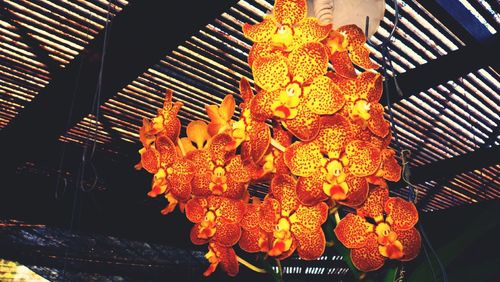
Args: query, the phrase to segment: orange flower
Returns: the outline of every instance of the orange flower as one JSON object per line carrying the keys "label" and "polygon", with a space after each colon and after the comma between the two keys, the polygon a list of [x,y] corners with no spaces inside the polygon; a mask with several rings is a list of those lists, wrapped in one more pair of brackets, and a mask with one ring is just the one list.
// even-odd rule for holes
{"label": "orange flower", "polygon": [[355,122],[360,122],[362,128],[367,127],[375,135],[383,139],[390,131],[390,126],[383,116],[384,109],[382,105],[378,103],[381,97],[383,89],[382,84],[382,78],[380,74],[371,71],[367,71],[362,73],[354,79],[350,79],[344,78],[333,73],[328,74],[344,95],[346,102],[345,109],[350,118]]}
{"label": "orange flower", "polygon": [[141,163],[143,168],[154,175],[153,180],[152,189],[148,194],[151,198],[165,193],[169,204],[162,212],[164,214],[170,213],[175,207],[178,202],[184,203],[191,197],[191,185],[190,183],[193,178],[195,169],[193,163],[185,158],[179,156],[176,147],[169,137],[160,134],[149,147],[143,148],[139,151],[141,155]]}
{"label": "orange flower", "polygon": [[256,197],[252,199],[252,204],[248,204],[246,211],[243,217],[241,222],[242,232],[239,242],[239,246],[245,251],[250,253],[263,252],[268,252],[269,239],[272,234],[271,232],[266,232],[260,228],[260,213],[262,202]]}
{"label": "orange flower", "polygon": [[375,173],[380,165],[380,149],[367,141],[353,140],[349,121],[341,115],[337,114],[332,116],[321,117],[321,128],[316,138],[310,142],[297,142],[287,148],[284,157],[285,163],[293,174],[300,176],[297,188],[298,197],[302,203],[309,205],[317,203],[330,198],[344,205],[355,206],[362,204],[368,194],[368,184],[365,178]]}
{"label": "orange flower", "polygon": [[241,235],[241,231],[240,222],[245,212],[245,204],[243,200],[236,200],[215,196],[210,196],[206,198],[199,197],[191,199],[187,203],[185,208],[187,218],[195,224],[191,230],[190,236],[191,240],[194,244],[201,245],[210,242],[214,242],[222,246],[231,247],[237,243]]}
{"label": "orange flower", "polygon": [[239,265],[237,259],[236,254],[233,248],[230,248],[219,245],[216,243],[211,242],[208,246],[209,251],[205,254],[205,258],[209,261],[210,264],[208,268],[203,274],[205,276],[210,276],[216,269],[220,263],[221,267],[228,275],[233,277],[237,275],[239,271]]}
{"label": "orange flower", "polygon": [[322,43],[306,43],[292,51],[287,57],[279,55],[259,58],[255,61],[252,67],[255,83],[263,89],[253,98],[250,108],[252,116],[255,120],[262,121],[271,118],[278,118],[288,130],[298,138],[306,141],[314,138],[318,131],[320,115],[330,115],[341,109],[345,102],[342,95],[331,79],[325,76],[328,66],[326,53]]}
{"label": "orange flower", "polygon": [[355,25],[348,25],[340,27],[336,30],[332,30],[327,38],[323,41],[329,52],[330,60],[337,74],[349,78],[356,78],[356,73],[354,69],[353,63],[365,69],[375,69],[379,67],[378,65],[374,63],[369,59],[370,51],[365,45],[366,39],[362,30]]}
{"label": "orange flower", "polygon": [[141,140],[145,148],[149,140],[148,136],[162,132],[163,135],[167,136],[171,140],[175,143],[179,135],[181,126],[180,121],[177,117],[177,114],[183,104],[179,102],[172,103],[173,91],[168,88],[166,95],[163,108],[158,110],[158,115],[152,119],[151,123],[145,122],[143,126],[140,131]]}
{"label": "orange flower", "polygon": [[[327,37],[329,32],[332,28],[332,24],[320,25],[318,19],[314,18],[306,18],[307,12],[307,0],[276,0],[274,6],[273,14],[264,18],[262,22],[253,25],[247,24],[243,24],[243,32],[246,37],[260,45],[263,45],[269,48],[275,47],[285,51],[291,51],[298,46],[306,42],[318,42]],[[251,62],[249,65],[252,66]]]}
{"label": "orange flower", "polygon": [[294,178],[288,175],[279,174],[281,175],[275,175],[271,183],[271,195],[266,197],[260,209],[260,226],[264,232],[267,232],[273,235],[268,239],[268,255],[277,257],[283,259],[290,256],[297,247],[298,254],[302,259],[309,260],[315,259],[323,254],[325,246],[325,237],[321,227],[327,217],[328,207],[324,202],[313,206],[305,206],[299,203],[295,190],[297,182]]}
{"label": "orange flower", "polygon": [[[418,220],[418,212],[413,204],[402,199],[389,197],[387,188],[381,186],[371,190],[366,202],[357,210],[358,214],[349,214],[340,221],[334,231],[338,239],[346,247],[351,249],[351,258],[354,265],[361,271],[371,271],[376,270],[382,267],[386,258],[404,261],[412,260],[418,255],[421,242],[420,234],[414,227]],[[366,217],[370,217],[375,223],[371,223],[366,220]]]}
{"label": "orange flower", "polygon": [[186,158],[193,162],[196,169],[194,175],[192,182],[192,193],[196,196],[201,196],[220,195],[231,198],[238,199],[242,198],[245,191],[246,186],[250,180],[250,174],[244,166],[240,155],[235,155],[234,140],[229,134],[225,133],[218,134],[208,139],[207,125],[201,121],[193,121],[188,125],[187,132],[188,137],[181,139],[186,154]]}
{"label": "orange flower", "polygon": [[215,134],[221,133],[231,128],[232,121],[231,120],[235,110],[235,101],[233,95],[226,95],[220,105],[221,106],[213,105],[209,105],[205,106],[206,111],[211,121],[208,125],[208,133],[212,136],[217,135]]}

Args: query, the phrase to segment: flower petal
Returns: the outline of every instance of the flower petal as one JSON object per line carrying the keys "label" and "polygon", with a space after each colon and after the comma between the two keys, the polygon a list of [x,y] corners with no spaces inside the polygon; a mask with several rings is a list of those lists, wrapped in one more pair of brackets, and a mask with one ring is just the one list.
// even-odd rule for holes
{"label": "flower petal", "polygon": [[222,134],[218,134],[212,137],[208,142],[207,148],[210,153],[212,161],[216,163],[220,162],[223,165],[229,157],[235,153],[229,146],[234,140],[229,134],[223,133]]}
{"label": "flower petal", "polygon": [[334,230],[334,232],[340,242],[347,248],[351,249],[355,248],[359,248],[365,246],[369,235],[373,228],[373,225],[369,223],[362,217],[356,214],[348,213],[337,225]]}
{"label": "flower petal", "polygon": [[247,208],[245,213],[241,221],[241,225],[243,229],[248,230],[253,230],[259,228],[259,219],[260,213],[259,215],[260,208],[260,204],[252,204],[247,207]]}
{"label": "flower petal", "polygon": [[398,231],[397,234],[398,235],[397,239],[402,243],[403,247],[404,256],[399,260],[406,261],[412,260],[417,257],[420,251],[421,245],[421,237],[419,232],[414,228],[403,231]]}
{"label": "flower petal", "polygon": [[384,149],[381,154],[382,162],[381,166],[378,172],[377,171],[377,176],[380,176],[389,181],[397,182],[400,180],[401,176],[401,167],[394,156],[395,155],[395,151],[390,149]]}
{"label": "flower petal", "polygon": [[303,104],[297,108],[298,114],[292,119],[284,120],[283,122],[286,128],[296,137],[303,141],[310,141],[316,137],[320,129],[321,124],[320,120],[320,116],[314,113],[306,106]]}
{"label": "flower petal", "polygon": [[236,254],[233,248],[228,248],[220,246],[214,243],[213,247],[218,254],[219,255],[220,265],[221,267],[228,275],[233,277],[237,275],[239,271],[239,264],[237,260]]}
{"label": "flower petal", "polygon": [[199,238],[198,235],[200,232],[200,225],[201,224],[197,223],[191,228],[190,234],[190,238],[192,243],[196,245],[203,245],[209,242],[209,240],[207,239]]}
{"label": "flower petal", "polygon": [[222,246],[230,247],[236,244],[239,240],[241,236],[241,228],[239,224],[237,223],[222,223],[218,222],[216,226],[216,231],[213,238],[214,242],[215,242]]}
{"label": "flower petal", "polygon": [[228,163],[225,168],[228,174],[229,174],[228,177],[230,177],[235,181],[241,183],[249,182],[250,180],[250,176],[248,170],[244,167],[243,162],[240,155],[236,155],[229,160]]}
{"label": "flower petal", "polygon": [[283,50],[282,49],[275,46],[272,43],[268,42],[262,43],[254,43],[249,52],[248,57],[248,64],[251,68],[252,67],[255,60],[260,57],[266,57],[275,55],[279,55],[284,56]]}
{"label": "flower petal", "polygon": [[194,175],[192,181],[191,180],[192,188],[192,194],[199,197],[206,197],[212,195],[212,191],[209,188],[209,187],[211,180],[211,175],[213,175],[209,172],[205,172],[203,173],[197,171]]}
{"label": "flower petal", "polygon": [[328,57],[325,49],[323,44],[315,42],[311,42],[302,45],[291,52],[288,57],[291,68],[291,72],[293,76],[293,80],[303,83],[309,83],[313,81],[316,77],[326,74],[328,65]]}
{"label": "flower petal", "polygon": [[200,149],[204,147],[205,143],[208,139],[210,137],[208,133],[208,126],[204,121],[198,120],[196,120],[189,123],[186,129],[186,133],[189,140],[195,143],[198,149]]}
{"label": "flower petal", "polygon": [[177,152],[174,144],[171,139],[164,135],[159,135],[156,139],[155,143],[155,147],[158,152],[160,155],[160,159],[162,166],[167,167],[174,163],[174,162],[177,157]]}
{"label": "flower petal", "polygon": [[386,221],[391,222],[391,227],[395,230],[407,230],[413,227],[417,222],[419,217],[418,212],[414,204],[397,197],[390,197],[385,204],[385,212],[387,213],[387,217]]}
{"label": "flower petal", "polygon": [[[226,182],[227,186],[227,190],[222,194],[225,197],[232,199],[241,199],[244,195],[245,190],[247,183],[242,183],[235,180],[238,178],[232,177],[229,173]],[[250,176],[249,172],[248,171],[248,176]]]}
{"label": "flower petal", "polygon": [[241,78],[239,84],[239,89],[241,98],[242,98],[245,103],[249,103],[250,101],[254,96],[254,94],[250,84],[247,79],[248,78],[242,77]]}
{"label": "flower petal", "polygon": [[321,128],[314,142],[318,144],[320,147],[321,152],[325,153],[325,154],[338,155],[342,152],[349,141],[351,141],[352,137],[350,133],[350,125],[348,120],[344,117],[338,114],[337,115],[322,117],[321,120]]}
{"label": "flower petal", "polygon": [[273,116],[273,111],[271,108],[273,101],[279,97],[279,91],[268,92],[264,90],[260,90],[252,100],[250,104],[251,115],[253,120],[261,122],[265,121]]}
{"label": "flower petal", "polygon": [[361,216],[366,217],[374,218],[379,217],[383,214],[385,202],[389,199],[389,189],[385,186],[374,186],[376,187],[371,187],[367,198],[363,205],[357,208],[357,214]]}
{"label": "flower petal", "polygon": [[292,233],[294,230],[294,226],[298,224],[303,227],[305,232],[312,232],[320,228],[322,224],[326,221],[328,214],[328,207],[329,206],[322,202],[313,206],[304,206],[300,205],[294,214],[290,217],[290,221],[292,224]]}
{"label": "flower petal", "polygon": [[186,216],[191,222],[195,223],[199,223],[204,219],[208,203],[206,198],[193,198],[187,202],[185,208]]}
{"label": "flower petal", "polygon": [[264,18],[262,22],[253,25],[246,23],[242,26],[243,34],[249,39],[255,42],[266,42],[270,40],[272,35],[276,32],[277,28],[276,23],[272,19],[268,17],[269,18]]}
{"label": "flower petal", "polygon": [[251,153],[252,159],[256,164],[260,161],[267,151],[270,145],[271,140],[271,136],[270,129],[264,122],[260,122],[254,121],[251,126],[250,132],[248,134],[249,139],[249,143],[251,147]]}
{"label": "flower petal", "polygon": [[294,38],[302,43],[316,41],[320,41],[327,37],[329,33],[332,29],[332,24],[328,24],[324,25],[320,24],[318,18],[309,17],[298,23],[294,29],[295,35],[294,33]]}
{"label": "flower petal", "polygon": [[[242,200],[238,200],[230,199],[222,197],[209,197],[209,204],[213,204],[217,205],[220,212],[220,221],[228,223],[239,223],[242,219],[244,215],[246,207],[244,202]],[[216,201],[218,203],[213,203]]]}
{"label": "flower petal", "polygon": [[357,65],[365,69],[374,69],[380,67],[371,61],[369,57],[371,51],[365,46],[366,38],[363,31],[357,26],[353,24],[340,27],[337,31],[345,35],[349,43],[348,47],[352,61]]}
{"label": "flower petal", "polygon": [[292,230],[294,237],[298,240],[298,245],[297,249],[299,257],[304,260],[313,260],[318,258],[324,253],[326,242],[325,236],[321,228],[313,231],[310,231],[301,225],[294,224],[292,226]]}
{"label": "flower petal", "polygon": [[274,5],[273,14],[275,18],[280,24],[292,26],[305,18],[307,14],[307,4],[306,0],[276,0]]}
{"label": "flower petal", "polygon": [[[172,172],[169,176],[169,180],[172,179],[182,184],[189,184],[191,181],[193,177],[195,171],[195,167],[193,163],[189,160],[185,158],[181,158],[183,159],[179,159],[174,163],[172,164],[171,169],[172,167]],[[167,174],[168,172],[169,168],[168,170],[167,168]]]}
{"label": "flower petal", "polygon": [[191,195],[191,184],[189,183],[181,183],[178,181],[172,180],[171,179],[169,183],[170,189],[170,191],[176,200],[180,202],[185,202],[189,200]]}
{"label": "flower petal", "polygon": [[151,147],[148,148],[143,149],[142,148],[140,152],[141,156],[141,163],[143,168],[147,171],[153,174],[157,172],[160,166],[160,156],[157,150]]}
{"label": "flower petal", "polygon": [[281,209],[279,201],[270,197],[266,197],[263,202],[260,211],[260,217],[261,221],[260,225],[263,230],[267,232],[273,232],[275,229],[275,225],[277,221],[280,217],[280,211]]}
{"label": "flower petal", "polygon": [[370,119],[368,120],[368,124],[367,124],[370,131],[377,136],[382,138],[384,137],[389,133],[390,129],[390,124],[384,118],[384,109],[382,105],[378,103],[377,103],[370,105]]}
{"label": "flower petal", "polygon": [[328,199],[328,197],[323,191],[323,184],[325,180],[325,174],[319,171],[308,177],[299,177],[297,185],[297,196],[301,203],[305,205],[313,205]]}
{"label": "flower petal", "polygon": [[347,144],[345,151],[348,157],[349,161],[349,171],[354,175],[359,177],[368,176],[376,172],[379,167],[380,163],[380,150],[375,146],[369,142],[365,141],[356,140]]}
{"label": "flower petal", "polygon": [[296,193],[296,181],[291,175],[278,174],[273,177],[270,187],[270,190],[274,198],[280,202],[281,206],[281,212],[282,216],[289,216],[299,205]]}
{"label": "flower petal", "polygon": [[381,74],[374,72],[365,72],[361,74],[361,76],[365,76],[365,80],[366,84],[370,86],[369,91],[366,98],[370,103],[374,103],[379,102],[383,92],[383,82]]}
{"label": "flower petal", "polygon": [[265,90],[269,92],[277,90],[288,82],[288,66],[285,57],[280,55],[272,55],[274,56],[262,57],[258,57],[253,63],[252,67],[252,71],[254,78],[255,83],[260,87]]}
{"label": "flower petal", "polygon": [[342,108],[345,102],[344,98],[342,94],[338,89],[331,79],[325,76],[320,76],[314,80],[312,84],[307,88],[306,95],[307,106],[315,113],[319,115],[329,115],[333,114]]}
{"label": "flower petal", "polygon": [[356,78],[357,75],[355,71],[354,66],[351,61],[348,51],[335,51],[330,57],[330,61],[336,73],[346,78],[352,79]]}
{"label": "flower petal", "polygon": [[351,250],[351,259],[355,267],[361,271],[365,272],[372,271],[379,269],[384,265],[385,259],[379,252],[379,245],[377,241],[377,237],[375,233],[371,233],[367,239],[364,247],[359,248]]}
{"label": "flower petal", "polygon": [[364,203],[368,195],[369,191],[369,187],[368,183],[364,177],[358,177],[348,174],[345,180],[349,188],[346,197],[346,199],[340,202],[343,205],[353,207],[359,206]]}
{"label": "flower petal", "polygon": [[296,142],[286,149],[284,156],[285,163],[291,171],[294,174],[298,176],[309,176],[316,172],[321,165],[323,157],[320,151],[320,147],[315,143]]}
{"label": "flower petal", "polygon": [[247,230],[243,229],[242,232],[239,242],[239,244],[240,248],[249,253],[255,253],[260,251],[261,249],[259,245],[260,231],[260,229]]}

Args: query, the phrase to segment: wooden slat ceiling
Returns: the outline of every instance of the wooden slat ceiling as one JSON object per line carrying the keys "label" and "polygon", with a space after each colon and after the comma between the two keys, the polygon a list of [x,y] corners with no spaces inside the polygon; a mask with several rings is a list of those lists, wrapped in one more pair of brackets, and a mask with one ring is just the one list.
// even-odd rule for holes
{"label": "wooden slat ceiling", "polygon": [[2,0],[0,26],[0,129],[5,127],[18,113],[23,108],[50,82],[54,69],[50,69],[49,65],[53,65],[57,68],[63,68],[73,60],[96,36],[105,26],[107,17],[109,21],[127,5],[129,1],[121,0],[110,2],[106,0],[41,0],[37,1],[25,0]]}
{"label": "wooden slat ceiling", "polygon": [[[246,59],[251,42],[244,37],[241,31],[241,23],[259,21],[272,7],[272,1],[258,0],[242,0],[164,57],[101,106],[99,119],[105,119],[108,126],[104,129],[99,125],[97,134],[88,131],[88,126],[96,126],[95,117],[90,115],[67,133],[60,137],[60,141],[81,143],[88,138],[95,138],[102,146],[114,147],[109,132],[113,131],[125,142],[138,143],[138,131],[144,117],[151,118],[162,105],[165,89],[170,88],[175,91],[174,99],[185,103],[179,114],[183,126],[195,119],[207,120],[204,110],[205,105],[219,103],[227,93],[236,94],[237,103],[241,101],[237,87],[239,79],[243,76],[251,80],[251,72],[246,63]],[[411,166],[420,166],[467,153],[483,147],[499,145],[498,135],[491,144],[484,144],[497,131],[499,120],[499,76],[491,66],[479,69],[471,69],[470,73],[411,96],[393,104],[394,117],[401,145],[412,151]],[[393,59],[394,73],[400,74],[464,47],[466,42],[439,20],[439,15],[433,15],[417,1],[407,1],[400,4],[400,23],[394,37],[390,53]],[[495,166],[458,175],[444,183],[433,181],[418,185],[420,199],[438,185],[444,186],[439,193],[426,204],[423,210],[433,210],[500,197],[497,178],[499,167]],[[462,4],[494,35],[499,25],[499,16],[487,1],[461,0]],[[380,27],[369,43],[373,53],[372,59],[380,64],[382,59],[380,44],[391,30],[394,17],[392,1],[387,0],[385,17]],[[265,186],[252,188],[253,193],[258,194],[265,190]],[[398,192],[404,195],[405,189]]]}

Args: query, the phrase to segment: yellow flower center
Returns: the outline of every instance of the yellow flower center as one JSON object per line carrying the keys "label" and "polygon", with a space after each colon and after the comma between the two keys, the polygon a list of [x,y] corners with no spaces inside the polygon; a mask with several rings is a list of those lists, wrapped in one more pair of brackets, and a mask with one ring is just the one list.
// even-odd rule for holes
{"label": "yellow flower center", "polygon": [[346,36],[339,32],[335,31],[331,31],[331,32],[326,42],[327,47],[330,49],[330,53],[332,54],[336,52],[341,52],[346,51],[349,44],[348,40],[347,40]]}
{"label": "yellow flower center", "polygon": [[278,99],[273,102],[271,106],[274,115],[280,118],[289,119],[294,119],[298,112],[297,108],[300,103],[300,98],[303,92],[301,85],[297,82],[291,82],[286,86],[284,90],[280,92]]}
{"label": "yellow flower center", "polygon": [[227,181],[226,172],[225,168],[221,166],[216,166],[213,170],[210,183],[209,186],[210,192],[211,190],[214,195],[220,195],[226,191],[227,189]]}
{"label": "yellow flower center", "polygon": [[290,233],[291,225],[289,219],[286,217],[281,217],[275,227],[275,231],[273,233],[274,240],[271,248],[268,253],[271,256],[278,256],[285,252],[289,250],[292,244],[293,240],[291,232]]}
{"label": "yellow flower center", "polygon": [[292,45],[293,39],[293,35],[294,31],[293,30],[290,26],[286,25],[282,25],[277,29],[276,33],[272,36],[271,41],[271,43],[277,47],[282,48],[286,50]]}
{"label": "yellow flower center", "polygon": [[216,224],[215,222],[217,217],[215,212],[211,210],[208,210],[205,214],[205,216],[203,220],[200,224],[200,226],[198,232],[198,238],[206,239],[210,238],[215,235],[216,229]]}
{"label": "yellow flower center", "polygon": [[[326,195],[330,196],[333,200],[338,201],[345,200],[349,191],[349,187],[346,181],[346,174],[344,171],[344,167],[348,164],[348,160],[345,155],[340,158],[325,158],[322,160],[324,171],[326,174],[326,180],[323,184],[323,190]],[[338,154],[329,154],[333,156],[338,157]]]}
{"label": "yellow flower center", "polygon": [[390,225],[386,222],[379,222],[375,228],[375,232],[379,238],[377,238],[379,245],[379,250],[380,254],[391,259],[398,259],[404,256],[402,243],[397,239],[397,233],[391,230]]}
{"label": "yellow flower center", "polygon": [[369,113],[371,104],[366,101],[367,100],[362,99],[357,101],[356,101],[351,111],[351,115],[355,117],[358,117],[366,121],[367,120],[370,118],[370,113]]}

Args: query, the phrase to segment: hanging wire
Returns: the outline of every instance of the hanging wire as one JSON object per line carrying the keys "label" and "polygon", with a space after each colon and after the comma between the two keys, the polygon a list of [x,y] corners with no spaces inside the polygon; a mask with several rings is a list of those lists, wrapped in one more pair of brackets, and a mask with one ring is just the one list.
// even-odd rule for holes
{"label": "hanging wire", "polygon": [[[392,132],[393,132],[396,149],[400,154],[403,167],[402,176],[403,181],[408,185],[408,200],[412,202],[416,203],[418,194],[418,189],[411,183],[410,178],[411,174],[410,167],[410,159],[411,151],[403,148],[399,140],[399,136],[392,108],[388,83],[390,76],[387,69],[390,68],[397,93],[402,97],[404,96],[397,82],[397,76],[392,63],[392,58],[390,52],[391,41],[399,23],[399,8],[397,0],[393,0],[394,6],[394,18],[393,27],[388,36],[380,45],[382,56],[382,67],[384,79],[384,90],[386,94],[386,99],[391,126]],[[431,266],[431,271],[433,274],[434,281],[438,281],[432,266],[432,260],[428,253],[427,248],[428,248],[434,257],[438,264],[441,272],[443,281],[446,282],[448,281],[447,273],[438,255],[429,240],[424,230],[422,223],[418,222],[418,228],[422,236],[424,244],[423,247],[427,260]]]}

